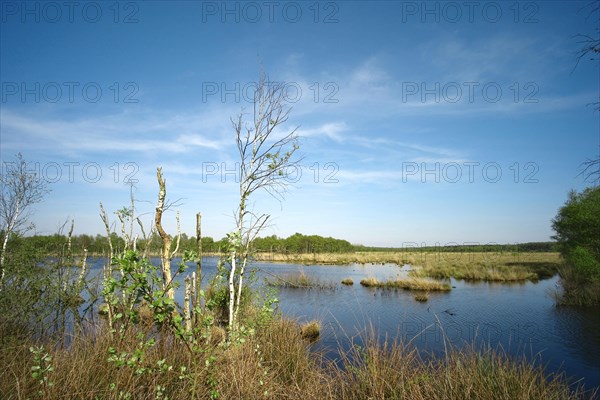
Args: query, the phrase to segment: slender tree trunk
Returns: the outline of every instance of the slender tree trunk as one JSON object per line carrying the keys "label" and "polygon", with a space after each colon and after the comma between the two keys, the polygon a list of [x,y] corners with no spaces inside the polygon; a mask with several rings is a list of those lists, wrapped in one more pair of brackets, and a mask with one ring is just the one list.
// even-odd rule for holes
{"label": "slender tree trunk", "polygon": [[[110,264],[114,253],[111,236],[109,222],[104,208],[102,202],[100,202],[101,218],[104,224],[107,236],[109,248],[108,264],[104,270],[104,279],[108,278],[111,272],[111,268]],[[122,277],[124,273],[121,269]]]}
{"label": "slender tree trunk", "polygon": [[198,322],[198,316],[199,304],[196,303],[197,298],[199,297],[198,295],[196,283],[197,283],[197,276],[196,271],[192,271],[192,276],[192,319],[195,326]]}
{"label": "slender tree trunk", "polygon": [[17,211],[14,218],[8,222],[5,230],[4,235],[2,246],[2,251],[0,255],[0,291],[3,285],[5,274],[4,261],[5,263],[5,257],[8,241],[14,227],[14,224],[18,217],[19,208],[17,205]]}
{"label": "slender tree trunk", "polygon": [[[74,228],[74,221],[72,219],[70,229],[68,233],[67,242],[67,249],[66,260],[67,258],[66,267],[66,276],[63,283],[63,291],[67,292],[66,291],[70,280],[71,271],[71,267],[73,267],[72,239],[72,235]],[[64,264],[60,267],[65,268],[64,258],[61,257],[61,264]]]}
{"label": "slender tree trunk", "polygon": [[244,272],[247,264],[248,259],[248,255],[246,251],[242,259],[242,264],[240,268],[238,287],[236,302],[234,314],[234,320],[237,320],[239,312],[242,292]]}
{"label": "slender tree trunk", "polygon": [[4,236],[2,246],[2,250],[0,256],[0,271],[1,269],[0,278],[0,291],[2,289],[5,274],[4,263],[6,250],[11,228],[7,227],[4,233]]}
{"label": "slender tree trunk", "polygon": [[[108,262],[105,264],[103,272],[104,276],[104,280],[108,279],[112,274],[112,268],[111,264],[114,253],[110,231],[109,221],[104,208],[102,202],[100,202],[101,218],[104,224],[107,235],[108,245],[109,243],[109,249]],[[107,299],[107,313],[110,335],[112,339],[113,333],[112,334],[113,327],[113,311],[111,303],[112,299]],[[124,271],[121,269],[122,276],[124,275]]]}
{"label": "slender tree trunk", "polygon": [[82,262],[81,271],[78,280],[77,286],[80,292],[84,282],[87,266],[87,257],[88,253],[87,249],[84,249],[84,252]]}
{"label": "slender tree trunk", "polygon": [[[131,241],[133,239],[133,235],[134,217],[135,206],[134,199],[133,185],[134,184],[130,183],[130,194],[131,202],[130,223],[130,228],[128,237]],[[135,252],[135,239],[133,243],[134,250]]]}
{"label": "slender tree trunk", "polygon": [[[237,310],[239,303],[239,295],[236,302],[236,292],[234,283],[234,279],[237,271],[236,260],[237,249],[235,249],[232,254],[231,268],[229,280],[229,325],[230,331],[233,329],[237,329]],[[242,240],[243,227],[244,227],[243,223],[245,214],[245,197],[241,185],[240,187],[240,194],[241,196],[238,215],[237,228],[237,236],[236,240]],[[238,282],[238,288],[237,292],[241,294],[242,276],[240,276],[240,280]],[[242,273],[246,262],[244,260],[241,267],[242,269]]]}
{"label": "slender tree trunk", "polygon": [[236,252],[235,250],[232,252],[231,267],[229,278],[229,319],[228,323],[229,331],[232,332],[234,327],[234,315],[235,293],[234,281],[236,270]]}
{"label": "slender tree trunk", "polygon": [[[194,311],[197,307],[199,310],[201,306],[201,295],[200,295],[202,280],[202,247],[201,220],[201,214],[202,213],[198,212],[196,218],[196,237],[197,251],[196,272],[194,281]],[[197,316],[195,310],[194,315],[197,323]]]}
{"label": "slender tree trunk", "polygon": [[184,306],[184,324],[186,333],[190,333],[192,329],[192,325],[190,309],[191,292],[192,282],[188,275],[185,279],[185,283]]}
{"label": "slender tree trunk", "polygon": [[[170,264],[171,259],[170,254],[170,249],[172,241],[171,237],[167,234],[162,225],[162,216],[164,208],[166,193],[166,185],[162,175],[162,171],[161,168],[157,168],[157,178],[159,185],[159,193],[155,216],[155,222],[156,228],[163,242],[163,245],[161,255],[162,270],[163,276],[163,288],[165,288],[171,283],[172,279]],[[174,291],[171,285],[166,293],[170,299],[174,299]]]}

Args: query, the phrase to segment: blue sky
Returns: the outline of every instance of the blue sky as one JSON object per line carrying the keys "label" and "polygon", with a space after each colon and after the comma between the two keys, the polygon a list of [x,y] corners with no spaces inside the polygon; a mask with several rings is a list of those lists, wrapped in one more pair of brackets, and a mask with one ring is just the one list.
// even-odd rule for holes
{"label": "blue sky", "polygon": [[[296,2],[8,2],[1,3],[1,66],[0,155],[5,163],[20,152],[51,185],[52,191],[35,209],[36,233],[51,234],[68,218],[74,218],[77,233],[100,234],[99,201],[111,212],[129,204],[127,177],[137,179],[135,194],[148,226],[157,195],[156,166],[163,166],[169,199],[179,199],[183,231],[193,235],[196,211],[203,212],[203,234],[219,238],[232,229],[237,189],[233,168],[237,160],[231,118],[252,106],[247,96],[263,67],[272,81],[285,82],[291,115],[282,132],[298,126],[303,164],[283,203],[261,193],[253,198],[254,211],[271,213],[273,225],[263,233],[287,236],[296,232],[332,236],[367,245],[392,246],[461,243],[507,243],[550,240],[551,221],[571,189],[581,190],[587,184],[577,175],[579,163],[599,152],[599,115],[586,104],[599,100],[598,62],[584,61],[575,69],[578,33],[596,35],[598,17],[588,17],[587,2]],[[164,224],[174,233],[175,212],[168,212]]]}

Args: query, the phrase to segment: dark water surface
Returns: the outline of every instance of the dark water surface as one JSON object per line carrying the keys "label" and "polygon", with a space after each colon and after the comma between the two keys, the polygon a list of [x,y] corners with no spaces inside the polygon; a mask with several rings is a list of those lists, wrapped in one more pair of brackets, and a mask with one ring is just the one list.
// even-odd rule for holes
{"label": "dark water surface", "polygon": [[[314,346],[335,360],[339,348],[348,348],[351,342],[360,343],[371,327],[380,338],[408,340],[424,352],[444,353],[444,343],[459,346],[475,343],[478,347],[489,345],[496,349],[499,345],[510,355],[523,355],[546,366],[548,372],[564,372],[574,381],[582,378],[587,387],[600,386],[600,311],[596,308],[587,309],[555,306],[551,294],[558,286],[558,277],[532,283],[512,284],[490,283],[473,283],[451,280],[452,291],[448,293],[429,292],[429,301],[422,303],[414,300],[414,292],[403,290],[366,288],[359,285],[360,279],[373,277],[383,280],[406,276],[411,266],[357,264],[338,266],[304,265],[260,262],[254,264],[258,283],[275,275],[297,274],[303,272],[322,281],[334,283],[334,289],[278,289],[279,309],[286,316],[296,318],[301,322],[316,319],[322,322],[321,338]],[[217,259],[206,257],[203,263],[203,276],[214,277]],[[345,286],[340,283],[343,278],[353,278],[354,286]],[[102,260],[95,260],[92,274],[101,270]],[[176,296],[181,303],[183,295],[181,288]],[[191,265],[186,274],[190,274],[196,266]],[[180,261],[173,260],[174,270]]]}

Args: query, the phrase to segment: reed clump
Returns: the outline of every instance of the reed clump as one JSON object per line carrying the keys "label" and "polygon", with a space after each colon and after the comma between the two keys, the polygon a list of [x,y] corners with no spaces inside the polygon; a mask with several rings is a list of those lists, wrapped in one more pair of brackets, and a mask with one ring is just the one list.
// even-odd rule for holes
{"label": "reed clump", "polygon": [[297,274],[289,274],[278,276],[267,280],[267,284],[274,287],[285,288],[312,289],[334,289],[336,285],[332,282],[322,280],[316,277],[310,276],[303,271]]}
{"label": "reed clump", "polygon": [[367,287],[378,287],[381,283],[380,281],[373,277],[369,277],[369,278],[362,279],[360,282],[361,285]]}
{"label": "reed clump", "polygon": [[319,338],[321,329],[321,325],[319,321],[313,320],[306,323],[301,326],[300,331],[302,337],[310,341],[315,341]]}
{"label": "reed clump", "polygon": [[430,279],[418,278],[400,279],[384,281],[380,281],[375,278],[367,278],[360,281],[361,285],[368,287],[372,287],[388,289],[393,288],[400,288],[405,290],[426,291],[450,291],[451,287],[448,283],[436,281]]}
{"label": "reed clump", "polygon": [[341,281],[341,283],[344,285],[353,285],[354,283],[354,281],[350,278],[346,278]]}

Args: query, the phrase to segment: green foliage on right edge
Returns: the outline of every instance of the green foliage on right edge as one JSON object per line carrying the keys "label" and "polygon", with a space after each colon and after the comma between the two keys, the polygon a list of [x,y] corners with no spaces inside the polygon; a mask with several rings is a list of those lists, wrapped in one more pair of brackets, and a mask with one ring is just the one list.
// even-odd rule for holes
{"label": "green foliage on right edge", "polygon": [[565,259],[566,265],[561,275],[564,292],[558,302],[563,304],[592,306],[600,304],[600,187],[586,189],[580,193],[573,191],[569,194],[569,198],[565,204],[559,211],[552,225],[556,233],[554,237],[558,242],[561,253]]}

